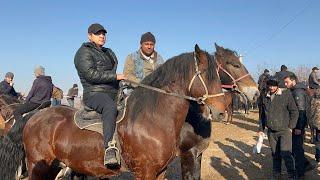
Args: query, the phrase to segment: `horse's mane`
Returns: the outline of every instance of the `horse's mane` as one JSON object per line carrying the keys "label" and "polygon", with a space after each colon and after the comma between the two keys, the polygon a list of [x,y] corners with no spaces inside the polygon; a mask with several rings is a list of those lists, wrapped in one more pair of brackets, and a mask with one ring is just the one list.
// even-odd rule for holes
{"label": "horse's mane", "polygon": [[0,94],[0,113],[5,119],[12,115],[12,111],[17,107],[17,105],[21,103],[21,101],[14,97],[7,95],[2,94],[1,96]]}
{"label": "horse's mane", "polygon": [[239,55],[236,51],[226,48],[221,47],[222,50],[223,48],[224,53],[231,54],[229,55],[234,55],[238,57],[239,57]]}
{"label": "horse's mane", "polygon": [[[159,88],[164,88],[174,83],[183,86],[188,86],[190,77],[195,70],[194,54],[191,52],[187,53],[184,53],[177,56],[171,58],[149,75],[143,79],[141,83],[144,84]],[[148,108],[150,112],[154,112],[157,106],[159,106],[158,101],[158,97],[160,93],[150,90],[144,88],[138,87],[133,92],[130,97],[133,105],[135,104],[132,108],[132,119],[136,119],[137,114],[142,110]],[[208,67],[206,70],[207,79],[207,83],[210,84],[217,80],[218,78],[216,71],[216,64],[214,59],[206,52],[205,53],[208,60]],[[197,59],[198,65],[200,61]]]}

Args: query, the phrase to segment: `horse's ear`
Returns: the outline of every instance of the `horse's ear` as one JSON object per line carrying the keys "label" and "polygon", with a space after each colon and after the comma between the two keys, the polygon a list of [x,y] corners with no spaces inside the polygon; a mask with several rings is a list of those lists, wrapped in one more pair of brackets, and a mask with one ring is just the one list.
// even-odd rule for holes
{"label": "horse's ear", "polygon": [[206,62],[204,55],[203,57],[204,53],[203,52],[198,45],[197,43],[195,46],[195,52],[196,56],[199,61],[200,64],[205,64]]}
{"label": "horse's ear", "polygon": [[199,54],[201,51],[200,46],[199,48],[198,44],[195,45],[195,50],[196,54]]}
{"label": "horse's ear", "polygon": [[222,50],[221,49],[221,48],[216,42],[215,45],[216,51]]}

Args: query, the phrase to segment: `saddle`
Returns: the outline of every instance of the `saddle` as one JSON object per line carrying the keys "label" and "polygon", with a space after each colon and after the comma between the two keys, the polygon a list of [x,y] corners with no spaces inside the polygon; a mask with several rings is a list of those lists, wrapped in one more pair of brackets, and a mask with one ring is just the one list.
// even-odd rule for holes
{"label": "saddle", "polygon": [[[74,117],[74,121],[78,128],[80,129],[84,129],[100,133],[102,135],[103,135],[102,120],[102,115],[98,113],[89,107],[85,106],[83,108],[78,110],[75,114]],[[119,123],[124,117],[126,109],[126,104],[128,96],[123,101],[118,103],[118,112],[117,119],[117,123]],[[121,105],[119,105],[119,104],[123,104]]]}

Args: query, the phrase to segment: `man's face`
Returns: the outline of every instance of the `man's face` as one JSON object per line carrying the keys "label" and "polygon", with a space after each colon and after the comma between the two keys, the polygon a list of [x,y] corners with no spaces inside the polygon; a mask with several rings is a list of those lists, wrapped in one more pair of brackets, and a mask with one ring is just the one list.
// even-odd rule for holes
{"label": "man's face", "polygon": [[278,86],[269,86],[269,90],[271,94],[275,93],[278,89]]}
{"label": "man's face", "polygon": [[101,47],[105,44],[106,40],[106,36],[104,31],[98,31],[98,32],[94,34],[95,33],[92,33],[88,34],[88,37],[90,41],[94,43],[98,46]]}
{"label": "man's face", "polygon": [[286,88],[291,88],[296,84],[295,80],[291,80],[290,78],[285,78],[284,80]]}
{"label": "man's face", "polygon": [[145,41],[147,42],[143,42],[141,45],[141,49],[144,55],[145,54],[147,56],[151,56],[153,54],[155,45],[154,42],[150,41]]}
{"label": "man's face", "polygon": [[10,77],[5,77],[6,82],[9,83],[14,79]]}

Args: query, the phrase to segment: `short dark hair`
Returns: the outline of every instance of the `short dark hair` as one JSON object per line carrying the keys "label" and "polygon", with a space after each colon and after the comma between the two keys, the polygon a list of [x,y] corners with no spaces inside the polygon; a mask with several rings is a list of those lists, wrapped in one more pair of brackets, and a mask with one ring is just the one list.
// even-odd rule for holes
{"label": "short dark hair", "polygon": [[284,79],[289,78],[291,80],[296,80],[294,81],[298,82],[298,79],[296,75],[292,73],[290,73],[290,74],[284,77]]}
{"label": "short dark hair", "polygon": [[287,66],[283,65],[281,65],[281,71],[283,71],[287,70]]}

